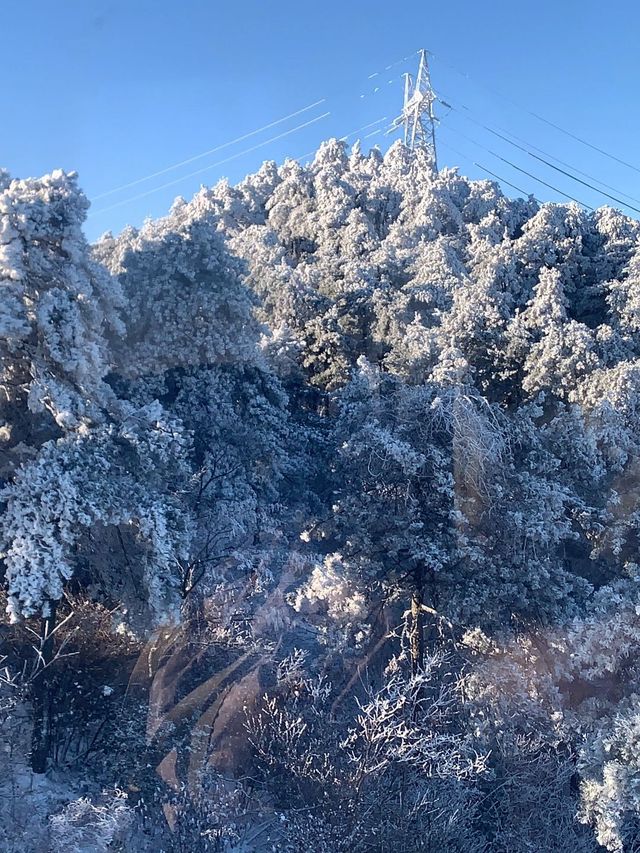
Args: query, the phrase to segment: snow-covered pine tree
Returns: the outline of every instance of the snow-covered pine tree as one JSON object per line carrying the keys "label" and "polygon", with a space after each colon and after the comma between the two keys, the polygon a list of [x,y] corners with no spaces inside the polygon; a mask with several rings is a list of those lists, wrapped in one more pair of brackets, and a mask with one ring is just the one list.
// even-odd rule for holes
{"label": "snow-covered pine tree", "polygon": [[0,341],[2,354],[3,472],[4,480],[2,530],[4,561],[12,612],[16,616],[46,613],[51,603],[61,598],[64,584],[75,572],[117,599],[116,590],[125,591],[126,560],[103,561],[103,570],[96,575],[89,571],[87,554],[104,544],[98,531],[106,527],[129,532],[147,556],[140,565],[138,600],[122,597],[131,607],[149,607],[158,616],[171,610],[173,549],[180,549],[184,528],[172,491],[187,441],[178,422],[167,420],[159,404],[141,409],[118,399],[104,380],[112,360],[105,334],[117,336],[124,332],[119,312],[123,299],[117,282],[92,257],[81,229],[88,203],[78,188],[76,176],[57,172],[40,180],[10,181],[0,195],[0,285],[5,293]]}

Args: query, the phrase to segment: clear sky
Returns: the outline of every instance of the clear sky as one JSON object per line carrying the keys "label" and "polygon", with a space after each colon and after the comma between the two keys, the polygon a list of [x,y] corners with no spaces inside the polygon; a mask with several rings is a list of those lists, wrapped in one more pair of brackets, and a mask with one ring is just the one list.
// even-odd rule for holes
{"label": "clear sky", "polygon": [[[437,108],[443,122],[438,136],[440,164],[456,166],[472,177],[486,177],[474,161],[543,200],[563,197],[489,153],[487,149],[593,207],[609,201],[489,133],[470,119],[497,130],[504,129],[592,176],[639,200],[640,173],[608,158],[533,117],[534,112],[640,169],[640,51],[640,4],[635,0],[538,0],[534,2],[507,0],[425,0],[415,3],[339,0],[303,3],[290,0],[171,0],[24,0],[2,4],[3,70],[0,164],[17,177],[43,174],[55,168],[76,169],[93,206],[86,228],[89,238],[165,213],[175,195],[191,196],[200,186],[226,176],[234,183],[268,159],[298,158],[315,149],[320,140],[358,130],[365,144],[386,148],[394,137],[374,132],[401,109],[403,71],[415,69],[419,47],[432,50],[432,78],[437,93],[457,109]],[[267,130],[155,178],[114,193],[110,191],[267,125],[325,97],[321,104]],[[624,200],[640,209],[640,201]]]}

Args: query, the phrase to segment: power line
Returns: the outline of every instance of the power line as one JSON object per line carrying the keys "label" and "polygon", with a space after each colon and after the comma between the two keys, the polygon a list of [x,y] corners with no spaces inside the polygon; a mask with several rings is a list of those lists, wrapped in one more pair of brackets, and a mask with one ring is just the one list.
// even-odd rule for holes
{"label": "power line", "polygon": [[573,170],[574,172],[590,179],[604,187],[613,191],[632,201],[640,203],[640,198],[628,194],[594,176],[589,173],[585,172],[542,149],[529,143],[525,140],[513,133],[498,126],[495,126],[500,130],[505,133],[513,139],[529,145],[533,150],[550,158],[556,162]]}
{"label": "power line", "polygon": [[[339,138],[340,141],[346,141],[349,137],[353,136],[361,131],[387,120],[387,116],[370,123]],[[294,158],[297,163],[308,158],[316,154],[317,148],[296,158]],[[365,139],[381,132],[380,130],[376,130],[364,137]]]}
{"label": "power line", "polygon": [[388,116],[384,116],[384,117],[369,123],[343,136],[339,137],[339,141],[346,141],[348,138],[357,134],[364,130],[368,129],[385,121],[387,121]]}
{"label": "power line", "polygon": [[640,174],[640,168],[633,165],[597,146],[575,134],[565,129],[559,125],[532,111],[527,111],[534,117],[588,147],[624,166]]}
{"label": "power line", "polygon": [[[93,196],[94,201],[104,198],[168,173],[226,148],[239,143],[251,137],[261,133],[300,115],[326,102],[328,98],[324,97],[308,105],[285,116],[268,123],[259,128],[246,133],[234,139],[175,163],[147,175],[126,183],[107,191]],[[368,79],[372,79],[400,64],[404,63],[414,56],[415,52],[389,64],[381,70],[368,75]],[[387,84],[395,83],[398,78],[390,79]],[[381,88],[377,86],[371,94],[375,94]],[[367,97],[364,93],[360,98]]]}
{"label": "power line", "polygon": [[[260,148],[327,117],[331,113],[327,112],[311,120],[215,163],[122,201],[93,212],[94,215],[108,211],[152,194],[215,167],[221,165]],[[228,147],[301,114],[325,102],[325,97],[288,115],[221,145],[202,153],[186,159],[149,175],[130,182],[96,197],[101,198],[152,179],[224,148]],[[640,209],[628,204],[621,199],[611,195],[576,177],[571,173],[560,168],[515,142],[507,136],[468,116],[464,117],[516,148],[560,173],[623,206],[640,213]],[[589,209],[594,209],[579,200],[513,163],[495,152],[472,139],[465,137],[475,145],[479,146],[495,157],[516,170],[558,193],[564,197]],[[352,135],[380,123],[384,118],[368,124],[341,138],[346,139]],[[411,54],[386,67],[385,71],[415,55]],[[494,173],[479,164],[473,164],[495,177]],[[504,183],[523,193],[519,187],[505,180]],[[373,72],[368,79],[378,77],[381,72]],[[441,101],[447,107],[454,109],[451,105]],[[425,52],[419,52],[424,60]],[[463,109],[470,112],[466,106],[462,105]],[[379,132],[375,131],[364,138]],[[450,128],[464,136],[460,131]]]}
{"label": "power line", "polygon": [[[412,52],[406,56],[401,59],[394,62],[384,67],[385,71],[389,70],[394,67],[398,65],[407,61],[415,56],[421,52],[418,50]],[[376,72],[371,75],[370,74],[368,79],[377,76],[381,72]]]}
{"label": "power line", "polygon": [[[640,199],[622,191],[618,188],[605,182],[591,174],[579,169],[545,150],[533,145],[529,142],[511,131],[496,125],[497,130],[502,132],[512,139],[523,143],[529,146],[533,150],[550,158],[556,162],[564,166],[604,187],[617,193],[625,198],[640,204]],[[460,113],[464,118],[475,123],[480,123],[470,116],[474,113],[466,104],[459,104],[459,106],[464,112]],[[440,103],[447,107],[450,111],[454,111],[454,107],[446,101],[440,98]],[[491,132],[496,130],[485,125],[481,125]],[[455,112],[461,112],[458,108]]]}
{"label": "power line", "polygon": [[475,84],[483,88],[527,114],[550,126],[569,137],[592,149],[614,161],[640,174],[640,168],[595,145],[589,141],[570,131],[558,124],[527,108],[490,86],[480,81],[474,79],[467,73],[462,71],[445,59],[440,56],[430,52],[433,57],[437,59],[456,73]]}
{"label": "power line", "polygon": [[147,181],[189,164],[247,139],[304,113],[326,102],[326,98],[322,98],[288,115],[271,122],[255,130],[249,132],[232,140],[173,164],[155,172],[94,196],[93,201],[109,196]]}
{"label": "power line", "polygon": [[587,187],[617,203],[637,213],[640,213],[640,209],[602,190],[600,190],[596,187],[545,159],[533,153],[522,146],[510,140],[501,134],[489,128],[486,128],[489,132],[498,137],[527,154],[529,156],[539,161],[558,172],[568,177],[572,180],[582,185]]}
{"label": "power line", "polygon": [[447,129],[453,131],[488,153],[521,173],[526,175],[541,184],[553,190],[569,200],[573,201],[587,209],[593,211],[593,207],[566,193],[555,186],[537,177],[537,176],[518,166],[507,159],[458,130],[447,125]]}
{"label": "power line", "polygon": [[539,201],[533,194],[529,193],[516,185],[508,181],[486,167],[477,162],[473,161],[475,166],[476,166],[488,174],[495,178],[500,182],[505,184],[511,187],[529,198],[533,198],[537,201]]}
{"label": "power line", "polygon": [[306,153],[296,158],[294,158],[295,162],[299,162],[303,160],[306,160],[317,153],[317,149],[314,149],[314,150]]}
{"label": "power line", "polygon": [[[466,116],[448,103],[444,101],[444,104],[462,115],[468,120],[500,139],[504,141],[542,163],[578,183],[591,189],[597,193],[637,213],[640,213],[640,209],[605,191],[598,188],[567,171],[555,165],[548,160],[536,154],[499,132],[487,125],[475,119],[470,115]],[[463,105],[463,109],[469,112],[471,111]]]}
{"label": "power line", "polygon": [[164,189],[180,183],[186,179],[203,173],[213,168],[224,164],[276,141],[328,117],[331,113],[328,111],[321,115],[273,137],[210,165],[182,176],[179,178],[165,183],[159,186],[129,198],[90,213],[89,216],[97,215],[128,204],[132,202],[146,197]]}
{"label": "power line", "polygon": [[480,164],[464,153],[458,150],[447,141],[442,144],[455,154],[467,160],[475,166],[495,178],[500,182],[514,189],[525,196],[532,197],[537,201],[534,195],[505,179],[499,175]]}

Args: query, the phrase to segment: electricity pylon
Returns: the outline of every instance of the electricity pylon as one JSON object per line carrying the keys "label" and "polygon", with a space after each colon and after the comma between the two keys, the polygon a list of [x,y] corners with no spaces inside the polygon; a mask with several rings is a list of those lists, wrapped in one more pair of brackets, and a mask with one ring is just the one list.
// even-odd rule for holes
{"label": "electricity pylon", "polygon": [[434,113],[435,93],[431,85],[427,51],[423,49],[420,53],[420,59],[418,72],[415,82],[411,74],[405,74],[404,104],[402,113],[392,122],[391,131],[403,125],[405,145],[411,149],[422,148],[427,152],[434,169],[437,171],[436,141],[435,136],[436,118]]}

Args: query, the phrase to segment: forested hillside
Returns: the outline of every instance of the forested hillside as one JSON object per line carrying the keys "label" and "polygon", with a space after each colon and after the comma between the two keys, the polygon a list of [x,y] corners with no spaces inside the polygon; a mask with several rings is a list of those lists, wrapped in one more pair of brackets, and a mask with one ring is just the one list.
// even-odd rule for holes
{"label": "forested hillside", "polygon": [[81,230],[88,206],[73,173],[16,181],[0,171],[1,547],[8,616],[1,628],[2,848],[11,851],[350,851],[498,853],[640,850],[640,224],[615,210],[507,199],[494,182],[468,180],[452,169],[434,173],[423,153],[395,143],[384,156],[330,140],[309,165],[268,163],[235,187],[225,182],[175,203],[167,217],[88,245]]}

